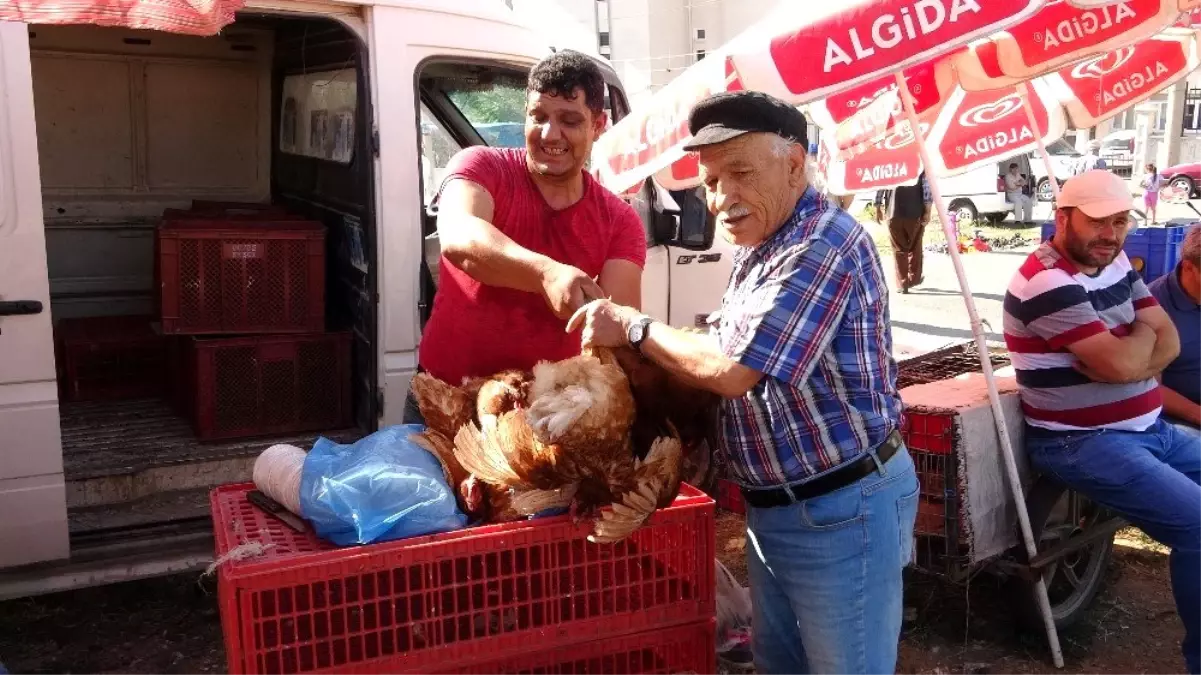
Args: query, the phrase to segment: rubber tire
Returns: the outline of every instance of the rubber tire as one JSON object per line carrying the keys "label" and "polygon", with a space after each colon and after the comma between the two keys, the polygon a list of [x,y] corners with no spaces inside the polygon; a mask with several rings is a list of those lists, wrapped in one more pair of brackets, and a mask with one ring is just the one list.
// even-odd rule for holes
{"label": "rubber tire", "polygon": [[[960,198],[951,202],[948,208],[948,213],[953,213],[962,210],[970,212],[973,223],[979,223],[979,211],[971,200]],[[958,227],[963,227],[962,223],[958,223]]]}
{"label": "rubber tire", "polygon": [[1197,195],[1197,185],[1190,176],[1181,175],[1174,177],[1168,181],[1169,186],[1178,184],[1183,186],[1187,186],[1189,198],[1195,198]]}
{"label": "rubber tire", "polygon": [[[1105,578],[1112,556],[1114,536],[1101,542],[1100,562],[1090,566],[1086,588],[1074,595],[1070,608],[1053,605],[1052,612],[1057,629],[1061,630],[1074,624],[1087,612],[1097,594],[1104,585]],[[1068,488],[1056,481],[1044,477],[1039,479],[1027,494],[1027,506],[1034,540],[1038,542],[1054,507]],[[1045,630],[1041,614],[1035,596],[1035,584],[1016,576],[1010,578],[1009,594],[1014,604],[1015,617],[1020,628],[1035,633],[1041,633]],[[1018,559],[1025,563],[1024,546],[1018,546]]]}
{"label": "rubber tire", "polygon": [[[1053,199],[1054,193],[1051,188],[1049,178],[1043,178],[1037,183],[1035,192],[1037,202],[1051,202]],[[1044,191],[1045,190],[1046,198],[1043,197]]]}

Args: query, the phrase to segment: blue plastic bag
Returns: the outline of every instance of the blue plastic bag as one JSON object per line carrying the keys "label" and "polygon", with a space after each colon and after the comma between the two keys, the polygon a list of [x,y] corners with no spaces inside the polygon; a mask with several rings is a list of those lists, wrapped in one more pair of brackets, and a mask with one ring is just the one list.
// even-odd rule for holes
{"label": "blue plastic bag", "polygon": [[309,453],[303,466],[300,499],[302,515],[310,521],[318,536],[341,546],[385,541],[458,529],[465,526],[467,518],[458,508],[454,493],[447,483],[440,463],[433,455],[410,440],[411,435],[425,430],[421,425],[401,425],[382,429],[350,445],[340,445],[321,437]]}

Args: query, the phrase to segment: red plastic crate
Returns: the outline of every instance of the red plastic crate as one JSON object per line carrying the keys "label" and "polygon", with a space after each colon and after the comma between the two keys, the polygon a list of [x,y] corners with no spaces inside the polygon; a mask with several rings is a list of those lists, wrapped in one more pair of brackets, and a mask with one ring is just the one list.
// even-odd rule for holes
{"label": "red plastic crate", "polygon": [[156,274],[163,332],[169,334],[264,333],[314,332],[324,329],[325,301],[325,229],[319,222],[248,219],[227,219],[165,220],[158,230],[156,240]]}
{"label": "red plastic crate", "polygon": [[227,214],[254,213],[266,215],[276,215],[289,216],[289,212],[282,206],[267,203],[209,200],[193,200],[188,213],[212,213]]}
{"label": "red plastic crate", "polygon": [[307,534],[297,534],[250,504],[245,497],[252,484],[221,486],[210,494],[218,558],[245,543],[264,545],[263,555],[225,562],[219,569],[219,598],[230,673],[359,672],[446,672],[455,668],[485,668],[482,664],[531,663],[549,650],[569,646],[580,655],[612,643],[617,637],[712,619],[715,611],[714,546],[714,501],[687,484],[671,507],[658,511],[644,527],[622,542],[604,545],[587,543],[588,523],[574,524],[569,516],[491,525],[373,545],[338,549]]}
{"label": "red plastic crate", "polygon": [[55,330],[61,373],[60,391],[65,401],[151,397],[161,395],[165,384],[164,369],[165,355],[163,338],[152,329],[152,318],[145,316],[117,316],[65,319],[60,321]]}
{"label": "red plastic crate", "polygon": [[347,332],[223,338],[189,338],[176,358],[183,358],[184,379],[176,403],[189,411],[197,437],[204,441],[345,428],[351,426],[351,334]]}
{"label": "red plastic crate", "polygon": [[220,202],[205,208],[185,210],[177,209],[166,209],[163,213],[163,221],[174,225],[195,226],[194,223],[200,221],[209,221],[232,222],[238,224],[261,222],[277,223],[284,222],[305,222],[309,219],[301,215],[290,213],[280,207],[266,206],[259,208],[252,206],[240,207],[233,203],[222,206]]}
{"label": "red plastic crate", "polygon": [[919,497],[917,517],[915,524],[915,534],[929,536],[945,537],[946,533],[945,510],[945,502],[924,496]]}
{"label": "red plastic crate", "polygon": [[908,449],[937,454],[951,454],[954,450],[954,417],[948,414],[917,412],[911,409],[906,409],[902,417],[901,434]]}
{"label": "red plastic crate", "polygon": [[736,483],[727,479],[718,479],[717,484],[717,507],[730,512],[741,514],[745,514],[746,511],[745,502],[740,489]]}
{"label": "red plastic crate", "polygon": [[501,660],[493,660],[463,668],[445,671],[455,673],[477,673],[483,675],[495,673],[522,673],[555,675],[580,673],[635,674],[716,673],[715,620],[710,619],[672,628],[647,631],[618,638],[609,638],[589,643],[563,646]]}

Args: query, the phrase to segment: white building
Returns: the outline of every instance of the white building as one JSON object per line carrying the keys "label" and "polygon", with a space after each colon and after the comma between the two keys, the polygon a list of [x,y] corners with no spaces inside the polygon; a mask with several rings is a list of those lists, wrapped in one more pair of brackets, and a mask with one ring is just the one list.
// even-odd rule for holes
{"label": "white building", "polygon": [[766,14],[780,0],[541,0],[556,3],[577,20],[596,29],[599,52],[610,59],[626,86],[633,103],[664,86],[683,70],[705,56],[706,52],[722,45]]}

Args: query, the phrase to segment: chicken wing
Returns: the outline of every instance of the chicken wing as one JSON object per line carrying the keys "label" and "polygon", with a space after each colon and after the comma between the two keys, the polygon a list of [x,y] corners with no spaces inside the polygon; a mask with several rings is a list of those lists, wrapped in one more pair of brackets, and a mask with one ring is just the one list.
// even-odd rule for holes
{"label": "chicken wing", "polygon": [[426,373],[416,373],[413,378],[411,387],[419,409],[428,429],[432,429],[448,438],[454,438],[460,428],[474,418],[475,399],[462,388],[453,386]]}

